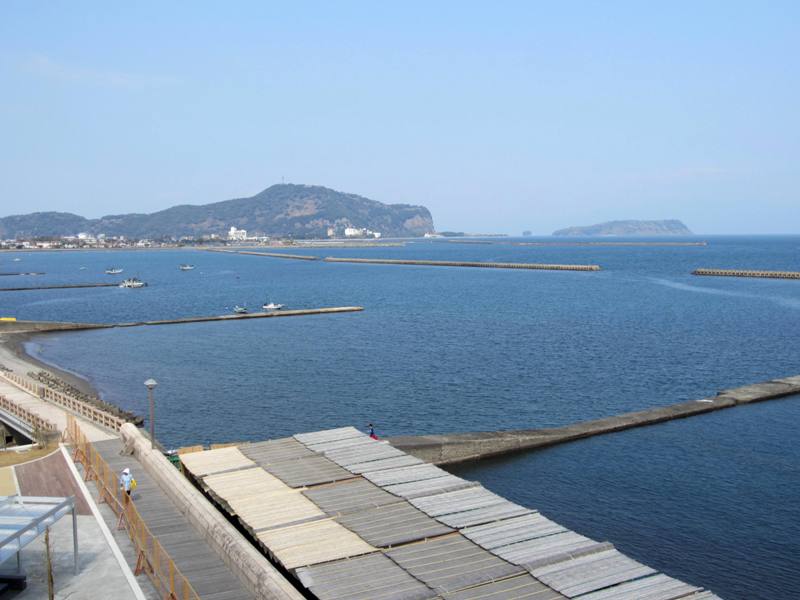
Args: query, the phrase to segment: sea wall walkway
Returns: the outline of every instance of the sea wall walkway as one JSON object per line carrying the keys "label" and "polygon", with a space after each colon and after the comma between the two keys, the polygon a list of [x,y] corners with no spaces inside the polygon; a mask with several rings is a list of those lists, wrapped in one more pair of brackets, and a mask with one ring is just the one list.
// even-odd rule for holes
{"label": "sea wall walkway", "polygon": [[600,265],[557,264],[490,262],[454,261],[422,260],[388,259],[346,258],[332,257],[325,257],[324,262],[341,263],[396,265],[455,267],[487,268],[535,270],[580,271],[601,271]]}
{"label": "sea wall walkway", "polygon": [[[69,434],[88,478],[97,480],[101,488],[100,498],[115,510],[121,526],[125,527],[139,553],[137,573],[147,572],[155,586],[167,596],[172,590],[182,600],[250,600],[257,598],[301,600],[292,587],[262,557],[256,568],[242,573],[241,564],[250,565],[240,558],[249,550],[255,552],[250,545],[185,479],[166,459],[160,451],[151,449],[149,441],[130,423],[121,428],[128,431],[126,440],[139,440],[139,449],[134,455],[132,447],[125,451],[126,445],[115,430],[76,416],[65,408],[39,397],[31,390],[45,387],[16,373],[12,380],[4,373],[0,378],[0,395],[34,415],[40,415],[55,424],[59,432]],[[120,470],[130,467],[138,483],[131,507],[126,507],[117,482]],[[175,494],[182,486],[191,488],[198,496],[182,502]],[[250,589],[245,583],[254,578],[263,586]],[[207,527],[209,522],[216,523],[214,528]],[[262,585],[266,579],[272,586]]]}
{"label": "sea wall walkway", "polygon": [[210,249],[207,251],[247,255],[264,256],[266,257],[337,263],[425,266],[488,268],[534,270],[585,271],[598,271],[602,268],[598,265],[554,264],[526,263],[494,262],[422,260],[402,259],[373,259],[363,258],[329,257],[322,258],[318,256],[281,253]]}
{"label": "sea wall walkway", "polygon": [[763,401],[800,393],[800,375],[722,391],[716,396],[579,423],[557,428],[504,431],[460,433],[416,436],[397,436],[389,440],[392,445],[412,455],[435,464],[444,464],[477,459],[519,451],[544,447],[613,432],[660,423],[751,403]]}
{"label": "sea wall walkway", "polygon": [[181,318],[104,324],[100,323],[82,323],[35,321],[0,321],[0,333],[44,333],[54,331],[73,331],[78,330],[120,328],[193,323],[220,321],[232,321],[253,319],[274,318],[360,312],[365,308],[358,306],[346,306],[342,307],[329,307],[305,309],[266,311],[241,314],[231,314],[207,316],[194,316]]}

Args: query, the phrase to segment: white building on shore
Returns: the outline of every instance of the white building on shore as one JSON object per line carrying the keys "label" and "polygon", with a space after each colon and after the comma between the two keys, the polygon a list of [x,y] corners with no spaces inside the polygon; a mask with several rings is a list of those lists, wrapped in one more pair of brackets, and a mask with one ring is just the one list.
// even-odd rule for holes
{"label": "white building on shore", "polygon": [[231,226],[228,233],[228,240],[235,241],[245,241],[247,238],[247,230],[242,229],[238,229],[234,226]]}

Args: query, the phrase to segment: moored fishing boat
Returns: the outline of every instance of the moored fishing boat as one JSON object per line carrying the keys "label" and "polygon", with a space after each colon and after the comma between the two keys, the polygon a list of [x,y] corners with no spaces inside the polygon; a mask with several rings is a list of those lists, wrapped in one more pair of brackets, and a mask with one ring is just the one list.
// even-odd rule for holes
{"label": "moored fishing boat", "polygon": [[134,277],[126,279],[118,285],[121,288],[130,288],[134,289],[138,288],[147,287],[147,283],[142,281]]}

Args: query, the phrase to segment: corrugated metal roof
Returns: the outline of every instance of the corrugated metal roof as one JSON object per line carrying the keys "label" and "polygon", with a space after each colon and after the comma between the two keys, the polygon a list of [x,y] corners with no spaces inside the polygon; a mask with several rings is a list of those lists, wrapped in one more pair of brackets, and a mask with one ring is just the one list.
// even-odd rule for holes
{"label": "corrugated metal roof", "polygon": [[326,486],[322,486],[306,490],[302,493],[329,515],[334,516],[367,508],[402,502],[401,499],[385,491],[366,480],[358,478]]}
{"label": "corrugated metal roof", "polygon": [[222,506],[232,513],[285,568],[292,571],[321,600],[425,600],[437,595],[440,600],[560,600],[567,597],[582,600],[720,600],[717,596],[668,577],[619,553],[610,544],[597,542],[569,530],[534,511],[511,502],[479,486],[408,455],[353,428],[346,427],[271,441],[184,455],[185,467]]}
{"label": "corrugated metal roof", "polygon": [[408,499],[412,504],[430,516],[451,527],[459,528],[477,525],[533,512],[532,510],[513,503],[481,487],[473,487],[465,489],[419,498]]}
{"label": "corrugated metal roof", "polygon": [[236,447],[226,447],[217,449],[186,454],[181,455],[181,462],[184,468],[190,472],[195,478],[201,478],[207,475],[217,473],[252,467],[256,466],[254,462],[248,458]]}
{"label": "corrugated metal roof", "polygon": [[557,557],[563,559],[569,558],[574,553],[586,551],[599,545],[596,541],[571,531],[566,531],[561,533],[528,540],[492,550],[497,555],[515,564],[527,564],[542,561],[553,560]]}
{"label": "corrugated metal roof", "polygon": [[325,519],[282,528],[259,532],[256,537],[285,568],[291,569],[374,552],[375,548],[338,523],[330,519]]}
{"label": "corrugated metal roof", "polygon": [[385,458],[374,460],[366,460],[362,462],[348,464],[345,468],[355,474],[360,474],[368,472],[413,465],[418,464],[423,464],[423,461],[415,457],[408,455],[403,455],[395,457]]}
{"label": "corrugated metal roof", "polygon": [[397,503],[377,507],[343,515],[335,519],[340,523],[374,546],[379,547],[387,547],[451,533],[452,529],[437,522],[403,500]]}
{"label": "corrugated metal roof", "polygon": [[280,480],[259,467],[245,469],[206,476],[203,481],[204,486],[223,498],[227,498],[231,492],[259,496],[273,492],[288,491],[292,489]]}
{"label": "corrugated metal roof", "polygon": [[364,473],[364,477],[379,486],[387,486],[443,477],[450,475],[446,471],[431,464],[424,463],[419,465],[402,467],[393,469]]}
{"label": "corrugated metal roof", "polygon": [[249,444],[238,446],[241,452],[261,466],[266,466],[275,462],[301,458],[316,455],[304,445],[292,438],[283,438],[276,440]]}
{"label": "corrugated metal roof", "polygon": [[347,467],[351,465],[391,458],[396,458],[404,456],[403,452],[384,442],[380,442],[368,439],[361,443],[324,452],[325,456],[342,466]]}
{"label": "corrugated metal roof", "polygon": [[437,478],[389,486],[385,486],[386,491],[403,498],[410,499],[444,493],[462,489],[480,486],[477,482],[468,481],[452,475],[445,475],[447,476]]}
{"label": "corrugated metal roof", "polygon": [[296,490],[288,492],[282,492],[260,496],[248,496],[244,498],[231,497],[227,502],[233,510],[248,527],[253,532],[290,525],[311,520],[325,518],[326,516],[316,505]]}
{"label": "corrugated metal roof", "polygon": [[640,563],[624,555],[615,549],[608,549],[599,552],[533,569],[530,572],[538,579],[570,598],[605,588],[610,586],[646,576],[655,574],[655,570]]}
{"label": "corrugated metal roof", "polygon": [[318,444],[332,441],[345,439],[363,437],[364,433],[351,426],[332,429],[305,433],[296,434],[292,437],[301,443],[308,445]]}
{"label": "corrugated metal roof", "polygon": [[203,480],[204,486],[211,496],[231,512],[239,517],[245,527],[253,532],[265,529],[325,517],[324,513],[298,490],[291,488],[259,467],[208,476]]}
{"label": "corrugated metal roof", "polygon": [[314,444],[306,444],[306,447],[315,452],[326,454],[329,452],[345,451],[355,447],[360,447],[379,443],[374,440],[365,434],[361,434],[360,436],[342,439],[338,439]]}
{"label": "corrugated metal roof", "polygon": [[265,469],[292,487],[299,487],[332,482],[352,478],[353,474],[320,455],[315,455],[309,457],[292,460],[277,462],[264,466]]}
{"label": "corrugated metal roof", "polygon": [[701,589],[663,574],[658,574],[638,580],[622,584],[582,596],[580,600],[673,600],[684,597],[692,593],[701,591]]}
{"label": "corrugated metal roof", "polygon": [[482,525],[466,528],[461,531],[463,535],[482,547],[489,550],[556,533],[567,531],[564,527],[548,519],[537,512],[530,514]]}
{"label": "corrugated metal roof", "polygon": [[481,585],[456,592],[442,594],[443,600],[563,600],[564,596],[556,592],[538,581],[528,574],[523,574],[495,582]]}
{"label": "corrugated metal roof", "polygon": [[474,544],[459,534],[449,536],[416,544],[410,544],[385,552],[388,556],[412,575],[440,593],[452,592],[483,583],[499,580],[521,572],[521,568],[502,560]]}
{"label": "corrugated metal roof", "polygon": [[302,584],[321,600],[425,600],[433,598],[436,594],[428,587],[407,573],[389,558],[378,552],[365,556],[312,566],[298,568],[296,574]]}

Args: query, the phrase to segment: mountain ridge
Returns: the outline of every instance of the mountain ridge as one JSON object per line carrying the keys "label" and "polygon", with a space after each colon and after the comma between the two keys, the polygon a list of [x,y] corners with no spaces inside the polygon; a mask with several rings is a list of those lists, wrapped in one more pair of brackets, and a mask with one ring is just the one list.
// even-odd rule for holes
{"label": "mountain ridge", "polygon": [[182,204],[151,213],[124,213],[89,219],[73,213],[50,211],[0,217],[0,238],[61,236],[74,235],[82,232],[135,238],[196,236],[216,234],[225,235],[231,226],[247,230],[249,234],[302,238],[327,237],[328,228],[342,229],[346,227],[362,228],[379,232],[384,236],[420,236],[435,229],[429,209],[421,205],[399,204],[386,204],[355,194],[340,192],[323,186],[296,184],[276,184],[251,197],[237,198],[198,205]]}

